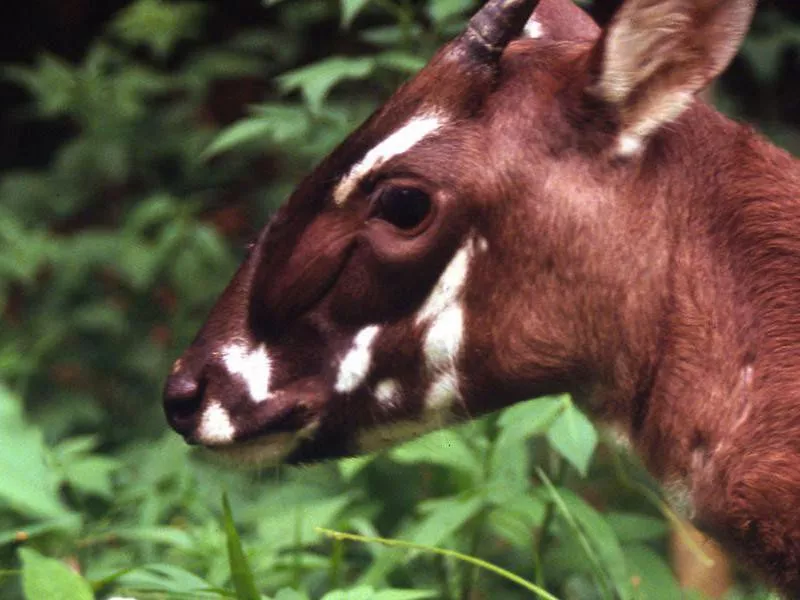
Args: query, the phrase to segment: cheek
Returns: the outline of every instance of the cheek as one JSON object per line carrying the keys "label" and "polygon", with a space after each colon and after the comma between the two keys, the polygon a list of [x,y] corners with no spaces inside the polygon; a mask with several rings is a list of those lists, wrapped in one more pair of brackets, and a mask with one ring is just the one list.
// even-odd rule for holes
{"label": "cheek", "polygon": [[332,321],[341,324],[360,324],[380,322],[395,322],[411,314],[422,302],[435,277],[434,269],[426,263],[413,267],[409,265],[401,268],[393,265],[380,262],[370,247],[363,242],[353,253],[347,265],[339,277],[330,295],[329,308]]}

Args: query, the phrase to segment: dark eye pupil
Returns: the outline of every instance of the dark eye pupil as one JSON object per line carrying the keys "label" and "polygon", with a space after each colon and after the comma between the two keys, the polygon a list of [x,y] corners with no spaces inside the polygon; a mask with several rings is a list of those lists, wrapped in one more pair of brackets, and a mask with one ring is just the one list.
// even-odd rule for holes
{"label": "dark eye pupil", "polygon": [[399,229],[410,230],[421,224],[431,210],[430,196],[420,189],[408,187],[389,188],[381,193],[377,213],[378,217],[390,223]]}

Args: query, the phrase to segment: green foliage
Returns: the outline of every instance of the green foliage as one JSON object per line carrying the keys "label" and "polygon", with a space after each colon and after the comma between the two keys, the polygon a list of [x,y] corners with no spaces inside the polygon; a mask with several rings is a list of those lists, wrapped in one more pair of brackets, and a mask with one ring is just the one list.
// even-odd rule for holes
{"label": "green foliage", "polygon": [[[420,68],[438,45],[461,27],[475,1],[293,0],[266,3],[264,24],[213,44],[199,42],[216,10],[212,3],[135,0],[119,11],[76,64],[44,53],[30,66],[4,66],[1,75],[27,91],[31,102],[21,118],[68,127],[68,133],[44,168],[5,171],[0,178],[0,458],[0,561],[11,568],[0,581],[0,597],[54,598],[129,597],[413,600],[418,598],[531,597],[523,588],[474,566],[490,561],[564,598],[675,598],[678,591],[663,552],[668,528],[650,496],[629,483],[645,479],[636,466],[623,479],[613,466],[616,449],[598,441],[597,431],[568,397],[541,398],[460,428],[438,432],[379,455],[301,469],[246,475],[203,459],[166,431],[159,405],[161,384],[172,360],[190,340],[235,267],[251,230],[236,223],[263,223],[301,177],[404,79]],[[796,31],[781,24],[780,35],[757,34],[744,50],[762,80],[774,84],[780,52],[797,41]],[[242,120],[217,119],[210,108],[219,84],[256,80],[264,89]],[[445,555],[378,545],[354,545],[319,535],[322,527],[440,547]],[[458,552],[475,558],[475,565],[453,559]],[[224,488],[236,510],[218,502]],[[795,139],[783,126],[782,139]]]}

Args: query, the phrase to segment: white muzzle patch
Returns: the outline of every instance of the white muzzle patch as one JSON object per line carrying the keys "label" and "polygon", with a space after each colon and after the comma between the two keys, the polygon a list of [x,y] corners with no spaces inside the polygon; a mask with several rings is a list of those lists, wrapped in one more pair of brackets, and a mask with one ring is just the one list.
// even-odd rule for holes
{"label": "white muzzle patch", "polygon": [[241,378],[245,384],[251,400],[255,402],[262,402],[268,398],[271,373],[271,361],[264,345],[260,344],[251,350],[243,343],[234,343],[225,347],[221,352],[223,362],[226,369],[230,375]]}

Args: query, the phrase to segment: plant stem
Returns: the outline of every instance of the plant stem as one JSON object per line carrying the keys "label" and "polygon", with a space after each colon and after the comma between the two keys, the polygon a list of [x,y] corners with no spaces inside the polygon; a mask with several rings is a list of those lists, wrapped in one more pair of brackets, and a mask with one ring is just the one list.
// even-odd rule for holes
{"label": "plant stem", "polygon": [[400,547],[454,558],[461,561],[467,562],[494,573],[532,592],[541,598],[548,600],[560,600],[546,590],[503,568],[483,560],[452,550],[439,548],[398,540],[375,537],[369,537],[346,533],[323,528],[315,528],[319,533],[337,539],[355,541],[363,543],[379,543],[391,547]]}

